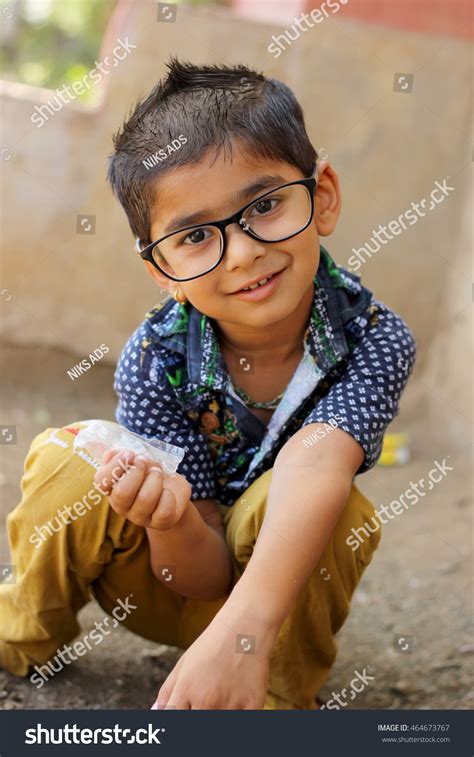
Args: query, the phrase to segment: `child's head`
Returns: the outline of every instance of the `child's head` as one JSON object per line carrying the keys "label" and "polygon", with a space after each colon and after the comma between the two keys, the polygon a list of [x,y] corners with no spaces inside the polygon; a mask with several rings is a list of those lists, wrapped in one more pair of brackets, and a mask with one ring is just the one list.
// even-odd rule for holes
{"label": "child's head", "polygon": [[[313,219],[309,223],[314,185],[297,184],[272,194],[275,188],[313,176],[317,155],[307,136],[302,110],[288,86],[243,67],[200,67],[172,60],[167,75],[137,107],[115,138],[108,176],[142,248],[182,228],[228,219],[245,206],[244,217],[222,229],[204,227],[166,239],[153,249],[152,257],[162,270],[145,260],[149,274],[173,295],[178,290],[200,311],[217,320],[261,327],[275,323],[292,313],[310,289],[319,261],[319,234],[331,234],[339,215],[340,199],[337,178],[328,164],[320,165]],[[267,295],[235,295],[235,291],[253,280],[283,271]],[[253,200],[269,192],[260,202],[248,209]],[[250,228],[259,239],[244,232]],[[219,262],[225,238],[225,255]]]}

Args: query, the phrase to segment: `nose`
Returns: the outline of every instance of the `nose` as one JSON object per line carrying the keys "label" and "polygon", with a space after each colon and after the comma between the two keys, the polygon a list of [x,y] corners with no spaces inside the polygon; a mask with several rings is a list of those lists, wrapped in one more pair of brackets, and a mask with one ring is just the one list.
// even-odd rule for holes
{"label": "nose", "polygon": [[228,226],[226,230],[226,252],[224,260],[228,270],[238,267],[246,268],[251,266],[256,258],[263,256],[266,252],[265,244],[251,237],[243,228],[236,223]]}

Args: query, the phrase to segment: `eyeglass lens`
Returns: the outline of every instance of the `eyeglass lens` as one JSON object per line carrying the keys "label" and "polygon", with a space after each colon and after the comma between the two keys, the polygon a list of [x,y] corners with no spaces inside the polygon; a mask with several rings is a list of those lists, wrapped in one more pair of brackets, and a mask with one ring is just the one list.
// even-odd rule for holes
{"label": "eyeglass lens", "polygon": [[[309,191],[304,185],[294,185],[277,189],[272,193],[258,199],[246,209],[241,222],[244,229],[249,229],[265,242],[275,242],[295,235],[307,225],[311,212],[311,199]],[[155,261],[162,270],[176,278],[188,278],[202,274],[213,268],[220,258],[224,242],[223,237],[219,229],[213,226],[199,226],[171,234],[152,250]]]}

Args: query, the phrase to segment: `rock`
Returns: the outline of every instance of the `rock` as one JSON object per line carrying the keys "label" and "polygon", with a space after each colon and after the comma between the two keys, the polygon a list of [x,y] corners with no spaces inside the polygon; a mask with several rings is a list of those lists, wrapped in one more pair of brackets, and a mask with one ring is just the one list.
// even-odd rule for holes
{"label": "rock", "polygon": [[163,645],[157,645],[157,648],[147,648],[142,650],[141,656],[148,659],[157,658],[162,656],[166,654],[170,651],[170,647]]}
{"label": "rock", "polygon": [[401,696],[408,696],[415,693],[422,692],[423,689],[418,688],[409,682],[404,681],[400,681],[390,687],[390,691]]}
{"label": "rock", "polygon": [[431,670],[441,672],[439,671],[454,670],[459,669],[462,665],[455,663],[441,663],[443,664],[436,665],[431,668]]}

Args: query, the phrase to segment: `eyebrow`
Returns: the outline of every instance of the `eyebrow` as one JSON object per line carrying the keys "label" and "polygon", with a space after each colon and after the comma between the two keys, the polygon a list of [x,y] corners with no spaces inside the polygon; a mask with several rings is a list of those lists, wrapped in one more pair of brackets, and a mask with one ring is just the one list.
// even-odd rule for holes
{"label": "eyebrow", "polygon": [[[251,184],[233,194],[231,198],[232,202],[245,204],[247,200],[250,201],[253,196],[259,193],[264,193],[265,190],[285,184],[291,181],[279,175],[266,175],[259,178]],[[177,216],[171,219],[164,229],[164,235],[192,225],[203,223],[212,219],[214,214],[212,210],[204,209],[191,214]]]}

